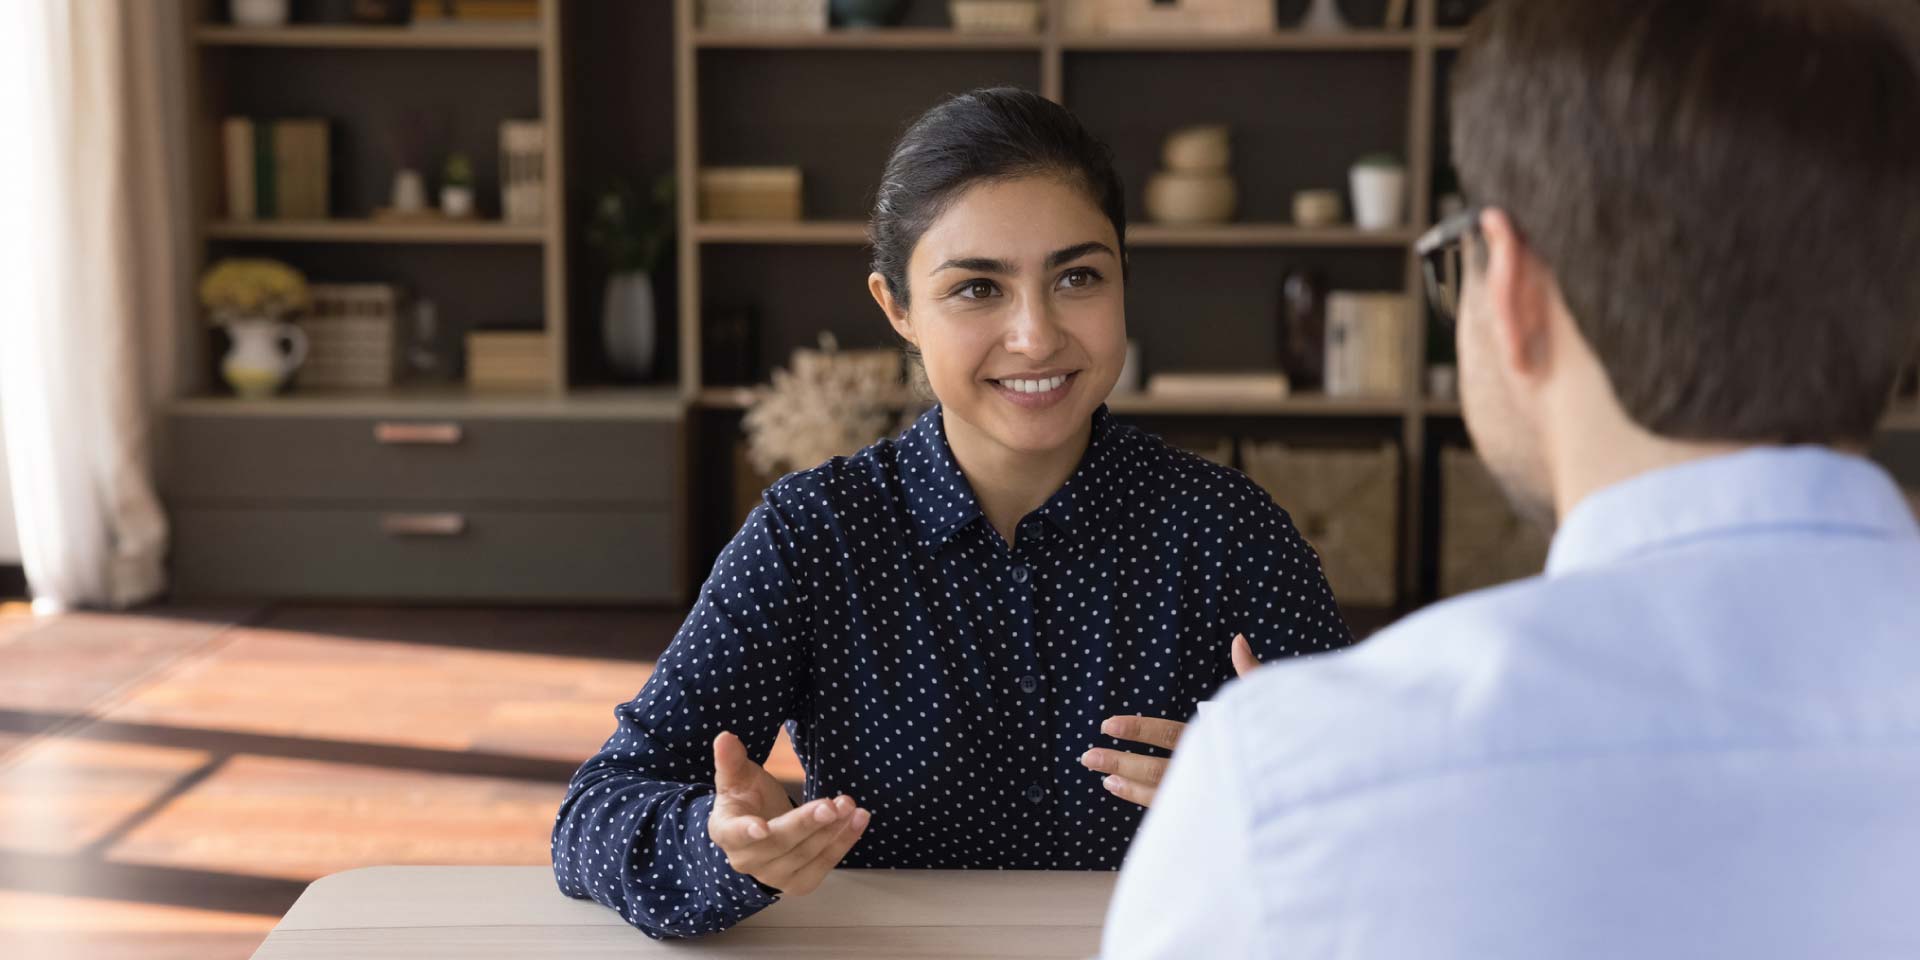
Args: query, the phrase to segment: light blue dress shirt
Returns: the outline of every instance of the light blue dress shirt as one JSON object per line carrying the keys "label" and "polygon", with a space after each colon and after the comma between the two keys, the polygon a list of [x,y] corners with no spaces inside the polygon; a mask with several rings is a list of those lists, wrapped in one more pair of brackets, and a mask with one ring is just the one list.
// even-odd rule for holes
{"label": "light blue dress shirt", "polygon": [[1894,482],[1872,462],[1820,448],[1763,448],[1647,473],[1588,497],[1557,533],[1545,575],[1436,606],[1345,652],[1267,666],[1229,688],[1190,730],[1128,856],[1105,931],[1106,957],[1502,958],[1695,957],[1920,957],[1920,530]]}

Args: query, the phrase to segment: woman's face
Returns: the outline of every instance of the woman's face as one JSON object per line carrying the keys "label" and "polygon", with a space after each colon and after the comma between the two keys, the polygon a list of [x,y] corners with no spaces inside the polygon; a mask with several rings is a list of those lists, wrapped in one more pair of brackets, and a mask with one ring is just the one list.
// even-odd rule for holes
{"label": "woman's face", "polygon": [[1028,453],[1052,452],[1082,436],[1092,415],[1116,384],[1126,353],[1122,267],[1116,230],[1083,189],[1057,176],[1035,176],[979,183],[963,190],[922,236],[907,262],[909,305],[896,304],[878,273],[870,277],[870,288],[900,334],[921,349],[930,385],[946,413],[1007,450]]}

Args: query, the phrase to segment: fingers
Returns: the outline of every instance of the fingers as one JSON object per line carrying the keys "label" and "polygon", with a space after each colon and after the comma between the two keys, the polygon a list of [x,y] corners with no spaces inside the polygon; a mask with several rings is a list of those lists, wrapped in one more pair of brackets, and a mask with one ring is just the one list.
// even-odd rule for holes
{"label": "fingers", "polygon": [[[788,853],[766,867],[762,881],[789,895],[803,895],[812,892],[843,859],[864,832],[871,816],[867,811],[855,808],[830,828],[823,829]],[[847,798],[847,807],[853,807],[851,799]]]}
{"label": "fingers", "polygon": [[1157,787],[1144,784],[1116,775],[1109,775],[1102,780],[1103,786],[1111,793],[1121,798],[1145,807],[1150,807],[1157,792]]}
{"label": "fingers", "polygon": [[733,791],[745,791],[752,792],[757,783],[761,768],[749,756],[744,745],[736,735],[723,731],[712,741],[715,767],[714,782],[717,791],[724,794]]}
{"label": "fingers", "polygon": [[1126,780],[1155,787],[1162,779],[1169,764],[1169,760],[1119,751],[1096,748],[1086,752],[1081,759],[1082,764],[1092,770],[1103,773],[1114,774]]}
{"label": "fingers", "polygon": [[1233,663],[1237,677],[1245,677],[1260,666],[1260,661],[1256,658],[1246,637],[1242,634],[1236,636],[1232,644],[1231,653]]}
{"label": "fingers", "polygon": [[864,832],[870,819],[868,811],[858,809],[845,823],[838,835],[813,861],[799,870],[789,879],[786,891],[795,895],[804,895],[815,890],[830,872],[839,865]]}
{"label": "fingers", "polygon": [[[758,819],[744,816],[730,818],[716,826],[710,821],[710,833],[727,856],[729,865],[738,872],[753,873],[792,850],[817,832],[839,822],[845,816],[833,800],[819,798],[765,823],[765,837],[756,838],[738,822]],[[851,812],[852,802],[847,800],[847,811]]]}
{"label": "fingers", "polygon": [[1101,732],[1118,739],[1148,744],[1171,750],[1175,748],[1185,728],[1185,724],[1165,719],[1137,716],[1117,716],[1108,719],[1101,724]]}

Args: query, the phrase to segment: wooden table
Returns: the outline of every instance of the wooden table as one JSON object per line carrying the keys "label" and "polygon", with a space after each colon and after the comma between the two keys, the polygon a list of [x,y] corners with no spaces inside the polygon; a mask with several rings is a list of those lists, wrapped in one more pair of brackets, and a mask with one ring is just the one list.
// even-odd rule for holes
{"label": "wooden table", "polygon": [[1041,957],[1078,958],[1094,956],[1116,873],[1099,872],[840,870],[811,896],[785,899],[724,933],[692,941],[656,942],[625,924],[614,911],[594,903],[564,898],[547,867],[375,867],[341,872],[311,884],[254,955],[255,960],[386,958],[640,958],[661,956],[823,958]]}

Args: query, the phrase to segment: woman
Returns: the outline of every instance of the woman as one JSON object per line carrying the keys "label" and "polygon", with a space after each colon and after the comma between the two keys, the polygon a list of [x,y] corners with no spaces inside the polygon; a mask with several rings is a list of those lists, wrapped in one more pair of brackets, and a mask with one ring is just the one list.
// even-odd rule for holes
{"label": "woman", "polygon": [[[618,731],[574,778],[553,835],[555,874],[567,895],[597,899],[652,936],[691,936],[726,928],[785,894],[810,892],[833,867],[1117,869],[1185,719],[1223,682],[1262,659],[1323,651],[1352,643],[1312,552],[1268,495],[1244,477],[1111,421],[1103,405],[1124,363],[1124,200],[1108,151],[1059,106],[1032,93],[999,88],[956,97],[929,111],[901,139],[888,163],[872,214],[872,296],[921,361],[938,404],[900,437],[777,482],[719,558],[690,616],[637,698],[617,709]],[[795,809],[763,764],[784,722],[806,771],[805,803]]]}

